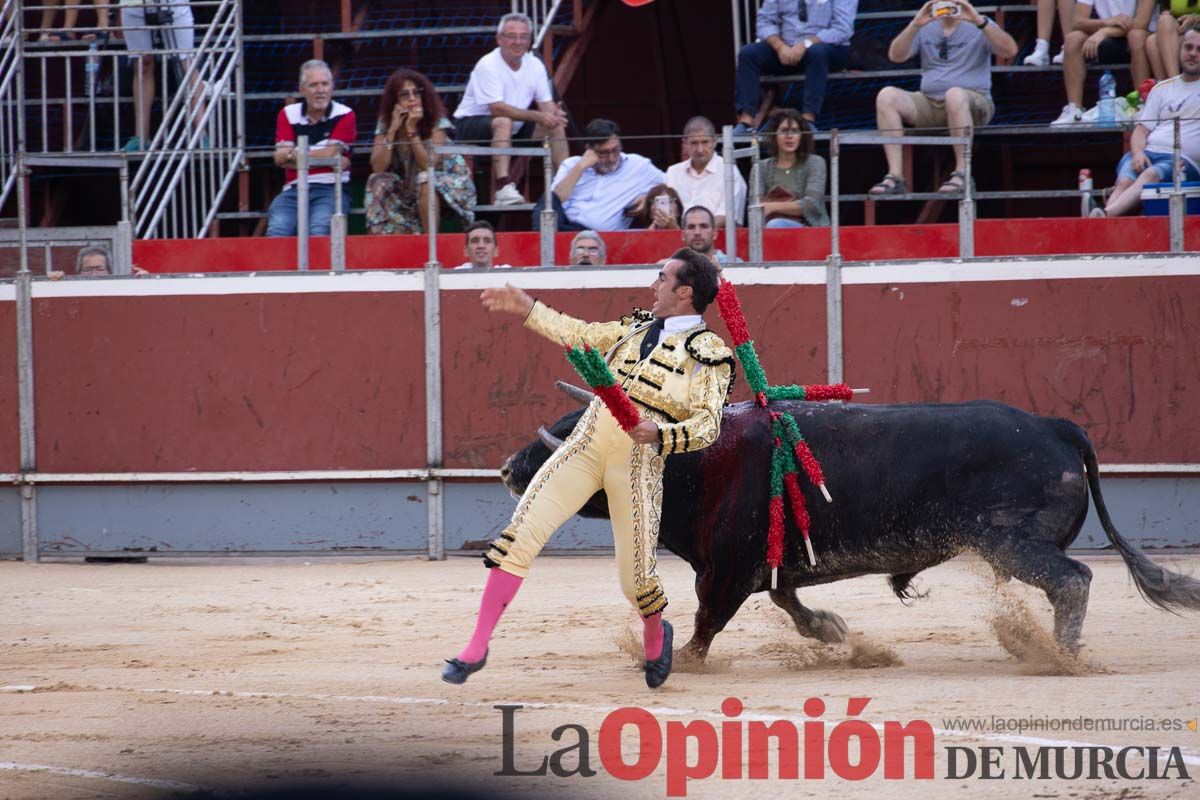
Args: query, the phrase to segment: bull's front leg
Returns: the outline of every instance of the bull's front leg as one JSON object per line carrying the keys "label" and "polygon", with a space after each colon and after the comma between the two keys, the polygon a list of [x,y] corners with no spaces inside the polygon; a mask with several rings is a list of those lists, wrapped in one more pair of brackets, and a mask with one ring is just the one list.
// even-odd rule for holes
{"label": "bull's front leg", "polygon": [[844,620],[835,613],[819,609],[809,609],[802,605],[798,599],[795,588],[769,590],[769,595],[774,603],[788,613],[800,635],[826,643],[839,643],[845,640],[848,628]]}
{"label": "bull's front leg", "polygon": [[699,605],[696,612],[693,636],[679,653],[682,659],[702,663],[706,658],[713,639],[729,622],[752,592],[752,586],[739,584],[728,571],[719,572],[711,567],[698,573],[695,586]]}

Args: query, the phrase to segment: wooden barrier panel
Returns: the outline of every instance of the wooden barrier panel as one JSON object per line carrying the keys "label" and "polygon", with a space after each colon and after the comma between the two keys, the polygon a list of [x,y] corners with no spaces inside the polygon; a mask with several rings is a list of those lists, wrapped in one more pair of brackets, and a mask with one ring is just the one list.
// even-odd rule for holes
{"label": "wooden barrier panel", "polygon": [[15,295],[11,284],[7,286],[0,286],[0,291],[8,294],[0,294],[0,472],[18,472],[20,465],[19,417],[17,370],[16,313]]}
{"label": "wooden barrier panel", "polygon": [[[424,467],[426,434],[422,275],[416,273],[369,272],[357,274],[34,282],[34,304],[38,469],[44,472],[138,472],[403,469]],[[935,262],[847,267],[843,274],[846,382],[873,390],[859,402],[944,402],[994,398],[1028,410],[1072,419],[1086,428],[1105,463],[1196,463],[1200,445],[1191,402],[1200,390],[1200,266],[1195,259],[1151,257],[1086,261]],[[655,268],[578,271],[447,273],[442,277],[441,318],[445,467],[492,468],[573,405],[552,387],[556,379],[577,380],[558,346],[523,329],[518,317],[487,314],[477,299],[483,287],[513,281],[554,307],[588,320],[606,320],[650,304]],[[731,267],[753,336],[772,384],[826,381],[825,269],[821,267]],[[16,389],[14,380],[0,383],[0,472],[17,467]],[[14,303],[0,301],[0,369],[15,377]],[[713,307],[707,315],[715,331],[728,336]],[[741,375],[734,399],[749,397]]]}

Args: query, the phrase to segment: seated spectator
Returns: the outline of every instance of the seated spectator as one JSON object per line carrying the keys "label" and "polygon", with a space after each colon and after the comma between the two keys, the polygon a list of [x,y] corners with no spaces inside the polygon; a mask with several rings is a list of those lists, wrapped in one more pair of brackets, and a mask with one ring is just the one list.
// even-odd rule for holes
{"label": "seated spectator", "polygon": [[[595,119],[584,130],[585,154],[565,159],[553,178],[551,198],[559,230],[580,230],[586,228],[602,232],[629,229],[632,219],[642,213],[646,193],[659,184],[665,183],[665,175],[648,159],[638,154],[623,154],[619,126],[610,120]],[[534,229],[539,231],[544,198],[538,202],[533,213]]]}
{"label": "seated spectator", "polygon": [[646,195],[642,212],[639,216],[635,226],[649,230],[679,230],[684,206],[678,193],[667,184],[660,184],[649,191]]}
{"label": "seated spectator", "polygon": [[1036,23],[1037,37],[1034,51],[1022,61],[1027,66],[1047,66],[1051,63],[1062,64],[1066,53],[1061,49],[1051,60],[1050,53],[1050,42],[1056,10],[1064,42],[1074,27],[1074,0],[1037,0]]}
{"label": "seated spectator", "polygon": [[729,257],[721,250],[714,247],[716,231],[715,218],[711,211],[705,206],[693,206],[685,211],[683,224],[682,237],[683,244],[708,258],[720,272],[724,265],[730,263]]}
{"label": "seated spectator", "polygon": [[1200,14],[1183,14],[1177,18],[1171,10],[1163,10],[1158,18],[1156,31],[1148,36],[1146,44],[1146,52],[1153,77],[1159,81],[1180,75],[1179,53],[1180,49],[1180,38],[1188,30],[1200,28]]}
{"label": "seated spectator", "polygon": [[757,12],[756,30],[759,41],[743,46],[739,52],[736,79],[735,109],[738,121],[733,133],[741,135],[750,133],[760,104],[760,80],[763,75],[776,75],[795,72],[797,67],[803,67],[805,79],[802,111],[805,118],[814,123],[822,108],[829,71],[846,69],[849,60],[850,42],[859,0],[765,0]]}
{"label": "seated spectator", "polygon": [[[341,154],[343,161],[342,182],[347,183],[350,179],[348,154],[356,133],[356,120],[354,111],[332,99],[333,81],[331,70],[325,62],[312,59],[301,66],[299,88],[303,101],[285,106],[278,114],[274,163],[285,170],[285,186],[269,206],[267,236],[297,236],[297,193],[294,188],[298,177],[296,168],[298,136],[309,136],[309,158],[330,158]],[[309,168],[309,234],[316,236],[328,235],[334,208],[334,171],[331,166]],[[342,191],[343,213],[348,214],[350,209],[349,191]]]}
{"label": "seated spectator", "polygon": [[[114,274],[112,254],[107,247],[99,245],[90,245],[81,248],[76,257],[75,267],[77,276],[86,277],[108,276]],[[66,274],[60,270],[47,270],[47,277],[52,280],[61,280]],[[131,270],[131,274],[138,276],[149,275],[148,271],[135,265]]]}
{"label": "seated spectator", "polygon": [[[911,92],[895,87],[884,87],[876,97],[877,127],[882,134],[901,137],[904,127],[927,128],[949,128],[951,136],[970,136],[974,126],[987,124],[995,113],[991,94],[991,57],[1013,58],[1019,50],[1013,38],[989,18],[981,15],[965,0],[955,0],[960,13],[941,17],[938,25],[932,25],[935,0],[929,0],[889,46],[888,58],[895,63],[902,63],[920,53],[921,73],[920,92]],[[902,194],[908,191],[903,175],[903,155],[902,144],[884,145],[888,171],[884,178],[869,190],[871,194]],[[938,191],[949,194],[961,193],[965,188],[963,145],[953,145],[955,169]]]}
{"label": "seated spectator", "polygon": [[[1102,64],[1130,64],[1133,84],[1137,88],[1149,75],[1149,62],[1146,52],[1146,43],[1153,20],[1154,0],[1077,0],[1074,11],[1075,17],[1074,29],[1066,36],[1063,61],[1064,81],[1068,103],[1051,125],[1064,125],[1082,122],[1084,86],[1087,76],[1087,62]],[[1092,19],[1093,9],[1098,16]]]}
{"label": "seated spectator", "polygon": [[[365,208],[368,233],[374,234],[415,234],[437,229],[439,209],[444,205],[469,224],[474,218],[476,192],[472,175],[462,154],[436,155],[430,147],[447,143],[447,131],[453,128],[431,82],[420,72],[399,68],[390,76],[383,89],[371,155],[372,177],[367,181]],[[433,162],[438,199],[433,220],[429,220],[428,167]]]}
{"label": "seated spectator", "polygon": [[828,226],[830,222],[825,205],[827,178],[826,161],[813,151],[814,141],[811,125],[794,109],[778,109],[770,117],[765,143],[769,158],[760,163],[761,185],[765,188],[761,198],[766,228],[782,228],[812,226]]}
{"label": "seated spectator", "polygon": [[[666,172],[668,185],[677,192],[683,208],[699,205],[707,207],[716,217],[718,227],[724,227],[726,210],[725,191],[725,170],[722,156],[715,154],[716,136],[715,126],[707,117],[696,116],[686,122],[683,132],[683,149],[689,154],[684,160],[669,167]],[[740,172],[735,169],[735,201],[733,205],[734,218],[740,225],[743,220],[746,198],[746,182]]]}
{"label": "seated spectator", "polygon": [[606,264],[606,246],[600,235],[594,231],[584,230],[576,234],[571,243],[570,252],[570,266],[600,266]]}
{"label": "seated spectator", "polygon": [[[80,0],[43,0],[41,18],[38,27],[42,29],[38,38],[38,42],[57,42],[63,39],[76,40],[74,29],[78,20]],[[108,0],[96,0],[98,27],[103,30],[109,28]],[[65,6],[63,27],[60,35],[52,30],[59,6]],[[88,33],[79,38],[83,40],[93,40],[97,37],[92,33]]]}
{"label": "seated spectator", "polygon": [[[553,163],[556,168],[567,156],[566,128],[567,118],[560,105],[554,102],[550,79],[545,65],[530,52],[533,26],[529,17],[521,12],[503,15],[498,26],[497,47],[479,60],[471,73],[461,101],[455,112],[455,138],[461,142],[490,143],[495,147],[511,147],[514,140],[539,140],[549,134]],[[525,199],[509,177],[510,155],[492,156],[492,166],[496,205],[525,204]],[[529,108],[536,101],[536,111]]]}
{"label": "seated spectator", "polygon": [[469,225],[466,230],[464,252],[468,260],[454,269],[509,269],[512,265],[504,264],[495,265],[495,260],[499,253],[499,249],[494,228],[488,221],[478,220]]}
{"label": "seated spectator", "polygon": [[1180,143],[1184,181],[1200,181],[1200,31],[1193,27],[1183,34],[1179,55],[1181,75],[1161,82],[1150,91],[1130,139],[1130,149],[1120,161],[1117,169],[1118,179],[1104,207],[1093,209],[1090,215],[1099,217],[1126,214],[1140,206],[1143,186],[1152,183],[1173,181],[1174,119],[1180,118]]}

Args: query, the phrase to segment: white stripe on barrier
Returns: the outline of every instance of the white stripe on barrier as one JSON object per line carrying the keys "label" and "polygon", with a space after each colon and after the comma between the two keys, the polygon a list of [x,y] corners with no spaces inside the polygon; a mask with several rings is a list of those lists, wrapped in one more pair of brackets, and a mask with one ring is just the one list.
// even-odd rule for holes
{"label": "white stripe on barrier", "polygon": [[[494,708],[497,701],[454,701],[443,698],[427,698],[403,696],[369,695],[365,696],[279,692],[256,692],[203,689],[144,689],[111,686],[107,687],[85,687],[97,691],[120,691],[142,694],[168,694],[180,696],[221,696],[248,699],[290,699],[410,705],[455,705],[474,708]],[[933,728],[934,735],[1054,747],[1120,747],[1124,745],[1108,745],[1070,740],[1061,740],[1038,737]],[[580,711],[602,714],[608,714],[624,706],[597,706],[573,703],[524,701],[515,699],[511,701],[530,709]],[[723,713],[686,708],[651,706],[644,709],[655,716],[702,718],[729,721]],[[785,714],[776,715],[748,713],[739,715],[738,720],[770,722],[810,719],[800,708]],[[1180,748],[1182,759],[1187,764],[1200,766],[1200,753]],[[0,692],[31,691],[29,687],[0,686]],[[842,721],[820,718],[824,723],[836,725]],[[881,732],[885,729],[882,724],[871,723],[872,727]]]}
{"label": "white stripe on barrier", "polygon": [[[1194,254],[1170,255],[1153,255],[1020,258],[969,261],[933,260],[894,263],[866,262],[846,265],[843,270],[844,285],[994,282],[1008,281],[1180,277],[1200,275],[1200,261]],[[59,281],[36,280],[33,285],[34,298],[133,296],[289,294],[353,292],[423,292],[423,273],[419,270],[370,270],[341,273],[280,273],[213,276],[205,274]],[[659,269],[652,266],[613,267],[596,269],[548,269],[442,272],[441,285],[444,290],[481,290],[511,282],[526,289],[537,290],[650,287]],[[826,266],[810,263],[728,267],[726,274],[739,286],[768,285],[823,285]],[[10,282],[0,284],[0,300],[15,300],[15,288]]]}

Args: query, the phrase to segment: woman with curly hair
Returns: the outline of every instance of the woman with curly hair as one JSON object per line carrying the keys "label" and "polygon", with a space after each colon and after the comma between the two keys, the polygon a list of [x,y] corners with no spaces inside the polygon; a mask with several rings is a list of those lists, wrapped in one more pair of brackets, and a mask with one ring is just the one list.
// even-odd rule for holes
{"label": "woman with curly hair", "polygon": [[771,114],[765,136],[766,151],[771,157],[760,163],[761,186],[766,187],[761,197],[761,203],[768,228],[793,227],[821,227],[830,225],[824,201],[827,183],[827,172],[825,160],[813,152],[814,141],[812,124],[795,109],[781,108]]}
{"label": "woman with curly hair", "polygon": [[[408,69],[398,69],[388,78],[383,90],[371,154],[372,174],[367,184],[366,215],[368,232],[372,234],[400,233],[404,234],[421,233],[437,228],[439,210],[445,206],[468,223],[473,222],[476,193],[473,178],[462,155],[436,155],[431,148],[448,142],[447,130],[453,128],[432,83],[421,73]],[[434,218],[429,220],[428,167],[432,162],[435,172],[435,183],[439,200],[434,209]]]}

